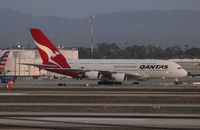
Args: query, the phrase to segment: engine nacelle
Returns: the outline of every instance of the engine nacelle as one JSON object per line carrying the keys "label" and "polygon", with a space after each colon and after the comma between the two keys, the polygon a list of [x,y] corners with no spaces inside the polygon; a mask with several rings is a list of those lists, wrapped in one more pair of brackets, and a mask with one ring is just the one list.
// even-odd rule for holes
{"label": "engine nacelle", "polygon": [[85,72],[85,73],[84,77],[87,79],[94,80],[96,80],[100,78],[100,73],[97,71],[89,71]]}
{"label": "engine nacelle", "polygon": [[110,76],[112,76],[112,80],[113,80],[117,82],[124,82],[128,79],[127,78],[126,74],[122,73],[115,73]]}

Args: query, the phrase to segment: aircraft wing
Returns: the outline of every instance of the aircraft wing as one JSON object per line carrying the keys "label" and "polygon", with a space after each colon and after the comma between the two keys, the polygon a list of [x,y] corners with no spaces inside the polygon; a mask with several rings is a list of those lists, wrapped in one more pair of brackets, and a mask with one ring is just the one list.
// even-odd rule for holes
{"label": "aircraft wing", "polygon": [[[21,65],[25,65],[37,67],[37,68],[42,69],[49,68],[58,67],[55,65],[48,65],[42,64],[38,64],[24,63],[20,63]],[[54,69],[55,69],[56,68],[54,68]]]}
{"label": "aircraft wing", "polygon": [[43,69],[48,70],[61,70],[67,72],[73,72],[78,73],[82,73],[86,72],[86,70],[80,69],[64,68],[47,68],[49,67]]}
{"label": "aircraft wing", "polygon": [[71,72],[82,73],[86,71],[82,69],[78,69],[64,68],[58,68],[58,66],[54,65],[48,65],[42,64],[38,64],[24,63],[20,63],[21,65],[25,65],[37,67],[37,68],[47,70],[62,70],[66,72]]}

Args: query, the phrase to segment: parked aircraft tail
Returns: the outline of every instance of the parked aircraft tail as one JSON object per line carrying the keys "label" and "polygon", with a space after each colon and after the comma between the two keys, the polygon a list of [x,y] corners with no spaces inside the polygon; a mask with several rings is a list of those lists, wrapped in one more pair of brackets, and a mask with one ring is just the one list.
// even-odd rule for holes
{"label": "parked aircraft tail", "polygon": [[5,65],[7,61],[10,51],[8,51],[4,52],[4,53],[0,58],[0,68],[5,68]]}

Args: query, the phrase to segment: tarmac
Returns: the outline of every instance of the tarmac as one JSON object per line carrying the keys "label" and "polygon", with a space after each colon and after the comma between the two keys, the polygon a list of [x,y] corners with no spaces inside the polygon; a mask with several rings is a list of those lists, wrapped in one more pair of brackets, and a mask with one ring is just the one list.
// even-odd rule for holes
{"label": "tarmac", "polygon": [[0,116],[0,125],[7,126],[17,127],[20,128],[43,128],[50,129],[54,128],[58,129],[75,128],[94,128],[92,129],[101,128],[124,128],[122,129],[131,128],[143,128],[166,129],[187,129],[185,130],[192,129],[199,129],[200,127],[200,115],[181,115],[159,114],[119,114],[115,113],[110,114],[82,113],[30,113],[1,113]]}
{"label": "tarmac", "polygon": [[[163,97],[169,98],[174,97],[180,99],[194,98],[198,101],[200,97],[200,86],[196,85],[191,85],[191,82],[198,82],[200,78],[190,79],[185,79],[183,85],[174,86],[172,80],[162,81],[164,80],[146,81],[138,85],[135,85],[130,82],[122,85],[113,85],[109,86],[105,85],[97,85],[95,81],[89,81],[68,79],[63,81],[59,80],[17,80],[12,90],[6,90],[1,84],[0,101],[0,107],[11,107],[19,109],[22,107],[45,107],[49,108],[54,107],[91,107],[111,107],[114,109],[118,107],[153,107],[155,106],[161,108],[168,107],[171,109],[175,108],[177,109],[186,108],[200,109],[200,103],[182,103],[182,100],[178,103],[112,103],[104,103],[78,102],[76,103],[62,102],[59,98],[57,103],[50,100],[43,102],[33,102],[28,99],[28,97],[34,98],[41,97],[39,98],[48,97],[52,99],[59,97],[67,98],[70,97],[92,97],[99,97],[99,99],[106,97],[117,97],[121,98],[126,97],[137,100],[139,98],[157,98],[159,99]],[[172,129],[200,129],[200,114],[192,114],[186,113],[182,114],[166,113],[105,113],[85,112],[77,111],[68,113],[59,111],[53,112],[31,112],[18,110],[20,111],[0,111],[0,124],[1,128],[8,129],[76,129],[80,130],[87,129],[107,129]],[[67,85],[65,86],[57,86],[61,81]],[[8,102],[3,98],[8,98],[13,99]],[[90,83],[89,87],[84,84]],[[19,102],[21,97],[23,101]],[[14,101],[19,98],[18,102]]]}

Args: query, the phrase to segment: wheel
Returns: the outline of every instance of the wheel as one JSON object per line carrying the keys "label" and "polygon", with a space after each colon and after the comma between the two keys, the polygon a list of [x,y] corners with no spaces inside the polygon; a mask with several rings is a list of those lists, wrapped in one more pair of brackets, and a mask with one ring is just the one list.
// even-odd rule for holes
{"label": "wheel", "polygon": [[136,81],[137,82],[134,82],[132,83],[136,85],[140,83]]}
{"label": "wheel", "polygon": [[113,82],[113,84],[120,85],[122,85],[122,82]]}
{"label": "wheel", "polygon": [[58,83],[58,86],[66,86],[66,84],[64,83]]}
{"label": "wheel", "polygon": [[117,82],[111,81],[107,81],[101,80],[103,81],[99,81],[98,84],[101,85],[122,85],[122,82]]}
{"label": "wheel", "polygon": [[181,85],[182,83],[182,81],[176,81],[175,80],[174,85]]}

